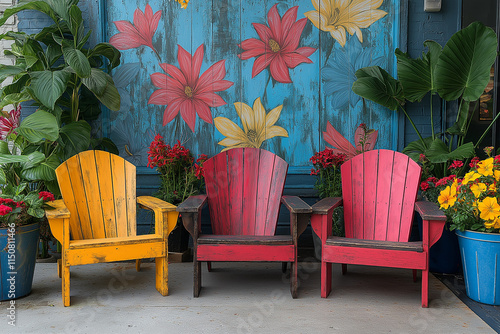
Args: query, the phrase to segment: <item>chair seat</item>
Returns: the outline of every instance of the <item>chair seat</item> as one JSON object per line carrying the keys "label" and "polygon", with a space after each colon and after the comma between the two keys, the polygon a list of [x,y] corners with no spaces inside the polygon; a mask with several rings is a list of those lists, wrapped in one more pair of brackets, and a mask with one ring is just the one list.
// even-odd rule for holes
{"label": "chair seat", "polygon": [[292,236],[288,235],[264,236],[240,235],[202,235],[198,237],[198,244],[224,244],[231,245],[229,244],[260,245],[289,245],[293,244]]}
{"label": "chair seat", "polygon": [[389,241],[369,240],[349,238],[331,236],[326,239],[325,245],[330,246],[354,247],[363,248],[381,249],[390,250],[410,251],[417,252],[423,252],[423,245],[421,241],[413,242],[393,242]]}
{"label": "chair seat", "polygon": [[72,249],[102,247],[117,245],[128,245],[149,243],[156,242],[163,242],[163,237],[159,235],[153,234],[147,234],[143,235],[126,237],[106,238],[96,239],[74,240],[70,240],[69,248]]}

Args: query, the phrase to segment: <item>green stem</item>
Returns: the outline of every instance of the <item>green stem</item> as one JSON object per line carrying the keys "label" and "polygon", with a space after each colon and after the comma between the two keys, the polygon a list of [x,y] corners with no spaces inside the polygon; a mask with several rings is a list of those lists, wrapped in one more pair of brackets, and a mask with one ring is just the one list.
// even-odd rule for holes
{"label": "green stem", "polygon": [[427,145],[426,145],[424,140],[411,118],[406,111],[400,104],[399,107],[404,113],[406,117],[410,122],[412,126],[417,134],[420,140],[421,141],[424,148],[427,149]]}
{"label": "green stem", "polygon": [[485,130],[480,138],[475,145],[474,148],[477,148],[491,128],[495,122],[496,122],[500,115],[500,113],[497,113],[497,114],[493,120],[488,126],[486,130]]}
{"label": "green stem", "polygon": [[431,123],[432,139],[434,142],[435,138],[434,124],[433,119],[433,95],[431,92],[430,97],[430,113]]}

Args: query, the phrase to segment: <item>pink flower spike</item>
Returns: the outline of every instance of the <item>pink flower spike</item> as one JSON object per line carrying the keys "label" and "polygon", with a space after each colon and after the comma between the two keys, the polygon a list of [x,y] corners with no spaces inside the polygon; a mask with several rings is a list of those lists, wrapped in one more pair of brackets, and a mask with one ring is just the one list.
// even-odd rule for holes
{"label": "pink flower spike", "polygon": [[152,49],[155,50],[153,46],[152,39],[156,31],[161,15],[161,10],[160,10],[153,14],[151,6],[147,3],[144,13],[139,9],[137,8],[134,13],[133,25],[127,21],[114,21],[119,33],[111,37],[109,42],[119,50],[125,50],[138,47],[142,45],[148,46]]}
{"label": "pink flower spike", "polygon": [[9,112],[8,117],[4,116],[0,117],[0,140],[5,140],[7,136],[11,133],[13,133],[17,134],[14,130],[18,127],[19,127],[20,122],[21,106],[19,105],[17,109],[14,110],[14,109]]}

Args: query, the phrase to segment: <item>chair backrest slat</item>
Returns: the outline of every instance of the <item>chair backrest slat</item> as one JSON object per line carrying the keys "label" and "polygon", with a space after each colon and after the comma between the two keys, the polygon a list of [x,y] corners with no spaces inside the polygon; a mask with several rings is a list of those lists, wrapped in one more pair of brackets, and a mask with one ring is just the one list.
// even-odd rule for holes
{"label": "chair backrest slat", "polygon": [[281,196],[283,191],[288,165],[280,158],[270,152],[254,148],[237,148],[218,154],[204,163],[205,179],[213,233],[228,235],[274,235],[278,217]]}
{"label": "chair backrest slat", "polygon": [[374,150],[356,156],[341,166],[344,204],[344,218],[347,237],[370,240],[399,241],[404,242],[408,241],[412,223],[414,206],[420,178],[421,168],[407,156],[401,153],[387,150]]}
{"label": "chair backrest slat", "polygon": [[85,239],[108,238],[136,235],[135,221],[136,207],[135,166],[118,156],[102,151],[86,151],[74,156],[59,166],[55,171],[64,201],[71,214],[70,222],[72,239],[76,240]]}

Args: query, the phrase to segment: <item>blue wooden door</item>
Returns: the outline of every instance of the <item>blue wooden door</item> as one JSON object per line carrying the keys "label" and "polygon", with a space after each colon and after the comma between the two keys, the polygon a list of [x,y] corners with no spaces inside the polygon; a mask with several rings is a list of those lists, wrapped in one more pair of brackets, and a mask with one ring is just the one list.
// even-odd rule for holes
{"label": "blue wooden door", "polygon": [[161,134],[170,145],[180,140],[196,153],[212,156],[224,149],[245,146],[261,147],[279,155],[298,171],[308,172],[312,154],[328,145],[322,137],[328,121],[352,143],[355,129],[361,122],[379,131],[377,148],[396,148],[397,123],[393,113],[376,105],[366,103],[351,91],[355,70],[365,66],[378,65],[394,73],[395,60],[393,55],[399,39],[399,1],[379,0],[211,0],[192,0],[182,5],[177,1],[107,0],[105,38],[122,51],[122,64],[112,74],[121,95],[121,110],[109,114],[108,130],[111,137],[119,146],[122,156],[139,166],[146,166],[148,146],[156,133]]}

